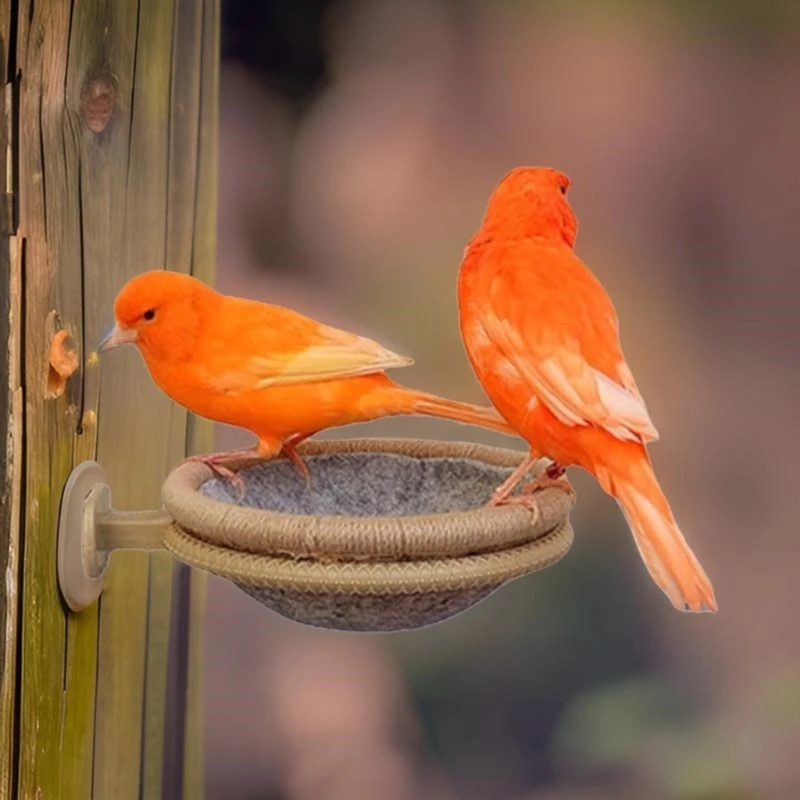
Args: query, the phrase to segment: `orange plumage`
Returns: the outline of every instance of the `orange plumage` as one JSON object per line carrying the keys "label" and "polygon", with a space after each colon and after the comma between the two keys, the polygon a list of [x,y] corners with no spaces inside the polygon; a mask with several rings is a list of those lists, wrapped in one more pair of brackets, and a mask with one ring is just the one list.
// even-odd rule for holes
{"label": "orange plumage", "polygon": [[516,168],[503,179],[491,197],[481,228],[468,245],[459,275],[458,290],[461,333],[470,361],[483,387],[503,417],[530,445],[531,461],[545,455],[555,462],[548,474],[532,484],[524,495],[510,495],[514,487],[526,474],[524,465],[497,490],[493,502],[535,504],[531,491],[558,481],[567,466],[580,466],[594,475],[604,490],[618,500],[630,524],[637,547],[651,575],[676,608],[692,611],[716,611],[717,607],[711,583],[683,537],[653,471],[645,445],[659,438],[620,347],[616,312],[601,284],[573,252],[578,223],[566,197],[570,181],[562,172],[545,168]]}
{"label": "orange plumage", "polygon": [[116,327],[99,348],[103,351],[127,342],[137,345],[156,384],[176,402],[202,417],[248,429],[259,438],[255,450],[197,457],[231,479],[234,474],[223,465],[231,459],[272,457],[284,452],[307,476],[307,471],[294,450],[297,443],[323,429],[395,415],[422,414],[475,425],[514,435],[495,410],[453,401],[400,386],[383,374],[385,369],[410,365],[411,359],[394,354],[371,340],[328,326],[283,307],[222,295],[191,276],[158,270],[136,276],[125,285],[115,300]]}

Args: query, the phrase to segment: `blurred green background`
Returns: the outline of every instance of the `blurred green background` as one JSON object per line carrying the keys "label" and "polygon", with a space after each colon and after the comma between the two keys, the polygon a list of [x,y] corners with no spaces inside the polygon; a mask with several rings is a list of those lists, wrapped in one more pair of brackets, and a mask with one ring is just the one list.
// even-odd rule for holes
{"label": "blurred green background", "polygon": [[[224,0],[218,288],[282,304],[415,355],[416,365],[396,377],[411,385],[477,403],[485,399],[465,360],[456,324],[455,280],[464,245],[478,225],[490,191],[507,170],[519,164],[554,165],[572,176],[571,201],[581,223],[577,252],[604,282],[618,308],[624,348],[662,438],[650,452],[686,536],[715,583],[720,613],[698,617],[676,613],[646,575],[620,512],[586,475],[571,474],[580,498],[573,516],[577,542],[566,558],[546,572],[517,581],[456,619],[422,631],[381,637],[353,636],[303,628],[276,617],[224,582],[212,582],[208,614],[206,722],[208,797],[236,800],[406,800],[629,800],[788,800],[800,796],[800,647],[796,467],[800,268],[800,2],[642,0],[537,2]],[[424,436],[523,447],[509,438],[429,420],[399,419],[326,434]],[[243,433],[221,428],[219,449],[250,443]]]}

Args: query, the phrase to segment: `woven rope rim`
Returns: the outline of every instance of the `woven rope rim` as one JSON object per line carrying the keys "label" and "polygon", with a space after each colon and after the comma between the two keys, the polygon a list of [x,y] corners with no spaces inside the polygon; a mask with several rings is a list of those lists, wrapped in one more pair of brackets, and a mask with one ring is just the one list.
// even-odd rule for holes
{"label": "woven rope rim", "polygon": [[[538,518],[519,506],[487,507],[443,514],[376,517],[317,516],[275,512],[221,502],[201,494],[198,487],[214,476],[209,467],[195,461],[176,467],[163,486],[163,505],[182,532],[217,548],[272,557],[288,556],[295,565],[298,559],[344,559],[373,562],[405,562],[409,559],[459,559],[479,555],[499,554],[537,541],[547,543],[535,549],[547,564],[552,563],[548,546],[560,557],[572,541],[562,550],[563,542],[548,535],[563,528],[575,499],[559,489],[546,489],[537,495],[540,511]],[[515,468],[526,455],[522,452],[471,443],[399,439],[349,439],[306,442],[299,450],[305,456],[363,453],[382,453],[421,458],[468,459],[499,467]],[[542,464],[530,474],[541,471]]]}
{"label": "woven rope rim", "polygon": [[434,592],[495,587],[515,578],[549,567],[567,553],[573,541],[573,530],[568,520],[564,520],[550,532],[532,541],[504,551],[458,558],[389,563],[385,562],[334,562],[304,561],[238,552],[215,546],[194,538],[176,524],[171,525],[164,538],[165,547],[181,561],[241,584],[292,590],[316,594],[383,595],[421,594]]}

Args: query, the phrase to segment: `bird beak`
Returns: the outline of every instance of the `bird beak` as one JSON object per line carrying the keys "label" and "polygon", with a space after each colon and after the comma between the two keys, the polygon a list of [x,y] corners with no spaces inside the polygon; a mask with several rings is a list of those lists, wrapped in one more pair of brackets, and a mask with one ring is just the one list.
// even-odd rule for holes
{"label": "bird beak", "polygon": [[116,325],[103,340],[97,348],[97,352],[104,352],[125,344],[135,343],[139,335],[135,329],[123,329]]}

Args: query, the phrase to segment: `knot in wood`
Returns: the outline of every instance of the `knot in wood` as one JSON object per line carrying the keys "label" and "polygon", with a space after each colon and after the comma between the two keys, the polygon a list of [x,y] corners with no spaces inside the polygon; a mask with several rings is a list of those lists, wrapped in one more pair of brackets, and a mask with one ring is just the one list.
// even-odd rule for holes
{"label": "knot in wood", "polygon": [[90,80],[84,85],[81,95],[81,113],[88,128],[94,133],[99,133],[103,131],[112,115],[115,104],[117,91],[112,79],[103,77]]}

